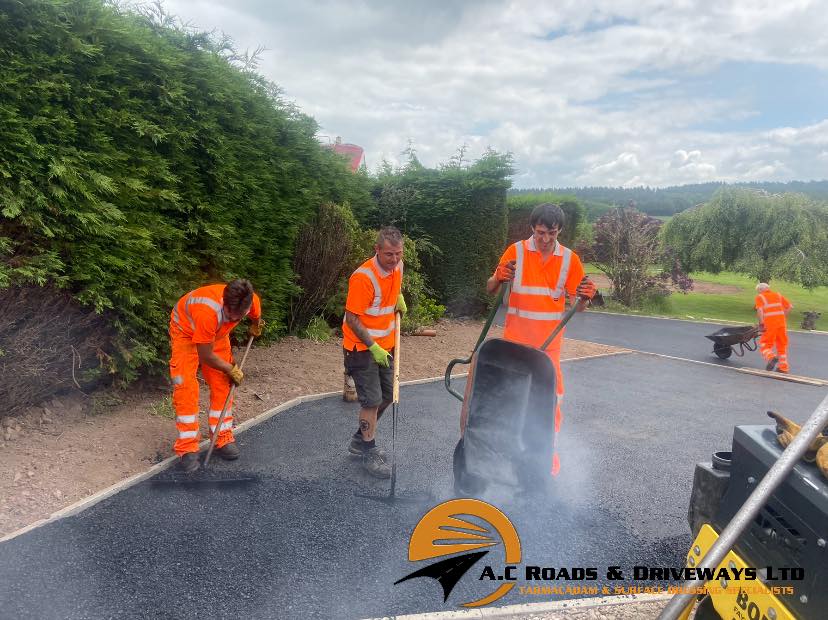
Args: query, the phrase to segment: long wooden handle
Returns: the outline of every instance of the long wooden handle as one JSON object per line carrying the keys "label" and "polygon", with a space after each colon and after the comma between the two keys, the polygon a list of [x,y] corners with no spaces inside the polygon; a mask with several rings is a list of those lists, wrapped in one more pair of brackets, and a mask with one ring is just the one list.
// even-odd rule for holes
{"label": "long wooden handle", "polygon": [[401,315],[398,311],[395,316],[395,321],[396,325],[395,330],[395,341],[393,361],[393,403],[395,404],[399,403],[399,383],[400,361],[401,329]]}
{"label": "long wooden handle", "polygon": [[[236,386],[235,384],[231,383],[230,390],[226,399],[219,418],[214,431],[212,434],[210,445],[204,459],[205,468],[208,464],[215,446],[220,429],[230,402],[231,402]],[[251,335],[248,340],[242,359],[239,365],[239,369],[242,370],[251,347],[254,337]]]}

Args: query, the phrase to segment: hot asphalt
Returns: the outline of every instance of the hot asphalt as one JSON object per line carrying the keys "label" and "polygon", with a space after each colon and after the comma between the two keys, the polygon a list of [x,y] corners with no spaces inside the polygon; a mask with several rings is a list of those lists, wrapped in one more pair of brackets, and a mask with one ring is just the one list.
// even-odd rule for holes
{"label": "hot asphalt", "polygon": [[[361,497],[357,493],[387,494],[388,482],[369,480],[345,448],[356,425],[357,406],[333,397],[294,407],[239,435],[242,457],[234,463],[215,462],[216,472],[257,475],[258,480],[250,485],[219,488],[158,487],[142,482],[77,515],[48,524],[0,545],[0,613],[7,618],[357,618],[449,609],[494,590],[491,583],[478,581],[483,562],[461,579],[445,605],[438,582],[420,577],[394,586],[394,582],[423,565],[407,562],[408,537],[421,515],[440,501],[452,497],[451,455],[459,434],[459,403],[438,383],[402,387],[397,443],[399,495],[431,494],[430,501],[389,505]],[[631,566],[680,567],[691,539],[686,517],[694,465],[716,450],[729,449],[733,424],[767,424],[766,409],[775,409],[801,423],[824,397],[825,389],[728,372],[712,367],[632,353],[564,363],[567,392],[561,445],[562,473],[551,496],[487,497],[513,520],[522,542],[524,564],[558,568],[596,567],[598,582],[559,582],[541,585],[605,585],[608,566],[621,565],[628,576]],[[517,589],[496,604],[529,603],[563,597],[521,595]],[[390,410],[380,423],[379,443],[390,451]],[[483,563],[503,563],[496,547]],[[654,585],[626,580],[623,585]]]}

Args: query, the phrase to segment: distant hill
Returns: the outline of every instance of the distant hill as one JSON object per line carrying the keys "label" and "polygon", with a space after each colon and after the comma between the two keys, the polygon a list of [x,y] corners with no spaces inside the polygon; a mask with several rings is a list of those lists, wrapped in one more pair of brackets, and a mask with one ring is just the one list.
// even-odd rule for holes
{"label": "distant hill", "polygon": [[509,194],[539,193],[547,191],[578,196],[585,205],[589,219],[594,220],[609,209],[618,206],[628,206],[632,200],[636,208],[651,215],[669,216],[701,203],[707,202],[718,189],[727,186],[756,188],[773,194],[777,193],[794,192],[803,193],[817,200],[828,202],[828,180],[810,181],[735,183],[730,184],[718,182],[656,188],[643,187],[627,188],[616,187],[554,188],[509,190]]}

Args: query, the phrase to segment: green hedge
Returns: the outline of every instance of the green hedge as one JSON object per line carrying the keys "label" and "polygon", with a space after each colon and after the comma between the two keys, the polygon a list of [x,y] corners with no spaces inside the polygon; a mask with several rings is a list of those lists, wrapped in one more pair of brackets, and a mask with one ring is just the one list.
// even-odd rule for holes
{"label": "green hedge", "polygon": [[579,199],[573,196],[556,194],[551,192],[542,192],[540,193],[526,193],[511,195],[507,198],[508,212],[508,243],[513,243],[518,240],[528,238],[531,233],[529,220],[532,210],[538,205],[546,203],[552,203],[560,205],[565,214],[566,222],[563,230],[559,237],[560,242],[567,247],[574,248],[579,236],[579,227],[586,222],[586,211]]}
{"label": "green hedge", "polygon": [[[403,170],[380,175],[374,193],[379,205],[366,217],[369,228],[394,223],[414,239],[426,238],[439,250],[422,258],[422,268],[429,285],[435,292],[439,301],[453,314],[473,314],[482,311],[491,300],[485,292],[485,285],[506,245],[506,191],[511,183],[508,177],[513,173],[511,155],[490,151],[467,168],[454,165],[433,169],[422,167],[414,156]],[[383,197],[393,196],[385,209]]]}
{"label": "green hedge", "polygon": [[371,201],[366,176],[351,174],[343,160],[315,141],[316,122],[281,99],[277,88],[254,73],[233,66],[231,50],[208,35],[162,26],[98,0],[32,0],[0,4],[0,213],[0,288],[30,284],[59,286],[99,314],[110,308],[118,335],[115,353],[122,376],[131,377],[139,367],[164,360],[166,353],[166,325],[171,304],[194,286],[238,276],[248,277],[263,295],[265,314],[273,330],[281,328],[293,282],[291,255],[297,228],[324,202],[349,203],[363,210]]}

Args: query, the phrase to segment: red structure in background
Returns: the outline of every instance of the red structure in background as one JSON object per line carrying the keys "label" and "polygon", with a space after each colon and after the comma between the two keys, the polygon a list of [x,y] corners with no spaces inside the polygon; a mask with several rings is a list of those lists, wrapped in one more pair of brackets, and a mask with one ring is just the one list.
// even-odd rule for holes
{"label": "red structure in background", "polygon": [[352,172],[356,172],[358,170],[364,159],[364,152],[363,148],[357,145],[341,142],[341,137],[337,136],[334,144],[329,146],[338,154],[346,156],[349,160]]}

